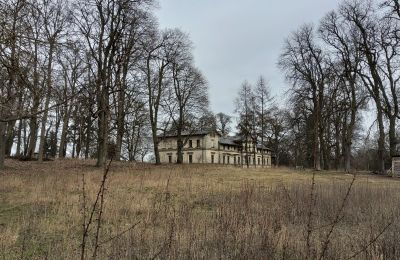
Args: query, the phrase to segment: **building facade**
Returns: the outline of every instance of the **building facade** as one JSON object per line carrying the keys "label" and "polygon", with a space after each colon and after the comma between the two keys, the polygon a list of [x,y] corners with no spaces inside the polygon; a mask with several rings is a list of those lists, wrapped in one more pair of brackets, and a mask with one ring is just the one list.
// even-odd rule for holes
{"label": "building facade", "polygon": [[[182,138],[185,144],[183,151],[183,163],[225,164],[226,165],[247,166],[247,164],[251,167],[271,167],[271,162],[272,152],[269,148],[260,145],[256,145],[251,142],[246,142],[238,137],[221,137],[217,132],[211,131],[206,131],[188,134],[183,134]],[[175,163],[177,160],[177,136],[172,134],[169,135],[159,136],[160,139],[159,146],[160,157],[161,163]]]}

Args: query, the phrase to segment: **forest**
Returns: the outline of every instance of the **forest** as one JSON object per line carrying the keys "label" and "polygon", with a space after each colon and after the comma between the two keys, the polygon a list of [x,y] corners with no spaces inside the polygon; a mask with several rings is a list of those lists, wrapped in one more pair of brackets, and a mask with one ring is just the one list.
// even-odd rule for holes
{"label": "forest", "polygon": [[214,113],[209,106],[208,83],[206,77],[195,64],[192,43],[188,34],[176,28],[160,29],[155,13],[158,3],[154,0],[1,0],[0,8],[0,168],[4,167],[6,156],[18,159],[44,161],[50,158],[95,158],[97,166],[104,166],[107,159],[130,161],[151,161],[159,165],[158,141],[164,132],[175,131],[180,139],[177,144],[183,148],[185,141],[181,136],[183,132],[212,128],[223,136],[237,134],[256,143],[263,143],[274,151],[276,165],[294,166],[299,165],[318,170],[341,169],[347,172],[356,169],[385,173],[389,166],[391,157],[397,155],[399,107],[397,95],[399,95],[400,5],[397,0],[379,1],[362,0],[344,1],[334,10],[326,14],[318,24],[305,24],[289,35],[283,44],[277,65],[286,79],[289,88],[283,92],[286,98],[272,96],[268,80],[261,76],[254,84],[244,81],[239,89],[232,114]]}

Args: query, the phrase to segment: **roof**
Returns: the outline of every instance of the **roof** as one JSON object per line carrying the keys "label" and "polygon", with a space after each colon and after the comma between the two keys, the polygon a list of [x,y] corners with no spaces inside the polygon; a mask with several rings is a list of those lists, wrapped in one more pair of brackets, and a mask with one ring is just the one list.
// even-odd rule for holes
{"label": "roof", "polygon": [[230,137],[224,137],[226,138],[221,138],[219,139],[219,143],[222,144],[236,146],[240,146],[240,144],[238,144],[234,138]]}
{"label": "roof", "polygon": [[[235,136],[233,137],[224,137],[219,139],[219,143],[224,145],[241,146],[241,144],[242,140],[240,136]],[[257,147],[259,149],[267,150],[272,151],[272,150],[264,145],[258,144]]]}
{"label": "roof", "polygon": [[264,145],[257,145],[257,148],[261,149],[268,150],[272,151],[273,150],[269,148]]}
{"label": "roof", "polygon": [[[194,131],[183,131],[181,135],[184,136],[202,136],[207,135],[212,133],[219,134],[215,131],[211,130],[198,130]],[[170,137],[177,137],[177,135],[176,131],[169,131],[171,132],[167,132],[164,134],[158,135],[159,138]]]}

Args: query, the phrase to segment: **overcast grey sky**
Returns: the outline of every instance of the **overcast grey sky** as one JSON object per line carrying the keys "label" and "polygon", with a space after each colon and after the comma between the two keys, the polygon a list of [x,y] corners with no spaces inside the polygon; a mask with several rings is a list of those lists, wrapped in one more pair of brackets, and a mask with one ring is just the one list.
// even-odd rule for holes
{"label": "overcast grey sky", "polygon": [[241,83],[246,79],[254,85],[259,75],[263,75],[269,81],[273,94],[278,96],[278,100],[282,100],[287,87],[281,73],[276,66],[285,38],[304,23],[312,23],[317,24],[324,15],[338,6],[340,0],[301,0],[295,1],[267,0],[159,0],[160,8],[157,12],[161,28],[179,28],[190,35],[195,47],[194,53],[196,66],[200,69],[208,80],[211,109],[215,112],[222,112],[233,115],[234,109],[234,101]]}

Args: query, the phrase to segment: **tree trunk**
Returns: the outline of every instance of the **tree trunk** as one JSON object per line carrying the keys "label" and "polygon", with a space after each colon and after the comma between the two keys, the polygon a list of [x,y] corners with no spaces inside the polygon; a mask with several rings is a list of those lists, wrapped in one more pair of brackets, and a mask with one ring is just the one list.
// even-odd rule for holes
{"label": "tree trunk", "polygon": [[344,146],[344,169],[347,173],[351,171],[351,141],[345,140],[347,141],[343,144]]}
{"label": "tree trunk", "polygon": [[85,147],[85,159],[88,159],[89,157],[90,146],[91,138],[91,131],[92,133],[91,127],[91,123],[92,123],[90,114],[89,113],[85,120],[86,126],[86,130]]}
{"label": "tree trunk", "polygon": [[43,161],[44,150],[46,127],[47,122],[49,105],[52,86],[52,64],[53,56],[54,44],[53,40],[50,40],[49,55],[49,59],[47,67],[47,88],[45,100],[45,104],[44,111],[42,119],[40,137],[38,161]]}
{"label": "tree trunk", "polygon": [[[33,156],[36,148],[37,137],[38,129],[37,120],[37,116],[33,116],[30,120],[29,126],[30,134],[29,142],[27,151],[26,155],[30,160]],[[34,108],[33,111],[37,111],[37,108]]]}
{"label": "tree trunk", "polygon": [[21,120],[23,119],[19,120],[17,133],[17,143],[16,152],[15,156],[18,158],[20,157],[21,153],[22,134],[22,130],[23,120]]}
{"label": "tree trunk", "polygon": [[15,133],[14,129],[16,121],[11,121],[7,123],[6,137],[5,152],[6,155],[9,156],[11,155],[12,147],[14,142],[15,134]]}
{"label": "tree trunk", "polygon": [[160,159],[159,149],[158,144],[158,138],[156,134],[156,130],[153,130],[152,137],[153,137],[154,153],[155,158],[157,166],[159,164],[161,164]]}
{"label": "tree trunk", "polygon": [[115,158],[118,162],[120,160],[121,156],[122,145],[124,132],[126,130],[124,129],[125,123],[125,84],[124,80],[121,80],[119,74],[117,74],[117,81],[120,87],[119,90],[118,94],[117,121],[116,126],[117,124],[117,132],[116,145]]}
{"label": "tree trunk", "polygon": [[386,173],[385,172],[385,136],[383,119],[383,115],[382,110],[378,104],[377,113],[378,127],[379,132],[378,145],[378,171],[382,174]]}
{"label": "tree trunk", "polygon": [[65,151],[67,135],[69,124],[69,120],[70,116],[73,106],[72,102],[66,110],[65,112],[64,110],[63,120],[63,124],[61,132],[60,142],[59,151],[59,158],[65,158],[66,154],[66,149]]}
{"label": "tree trunk", "polygon": [[389,136],[390,154],[391,158],[396,155],[397,151],[397,147],[396,128],[396,115],[391,115],[389,119]]}
{"label": "tree trunk", "polygon": [[0,122],[0,169],[2,169],[4,168],[5,154],[6,136],[6,123],[4,122]]}

